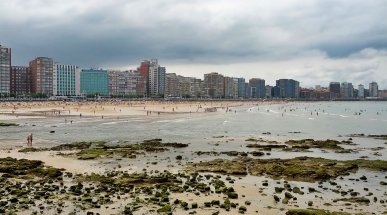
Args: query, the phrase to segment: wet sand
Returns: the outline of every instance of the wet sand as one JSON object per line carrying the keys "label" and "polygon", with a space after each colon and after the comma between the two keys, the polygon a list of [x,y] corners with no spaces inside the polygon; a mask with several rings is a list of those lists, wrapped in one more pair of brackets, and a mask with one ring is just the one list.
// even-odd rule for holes
{"label": "wet sand", "polygon": [[[235,107],[254,107],[258,105],[278,104],[283,102],[253,102],[227,101],[205,102],[91,102],[83,103],[63,102],[1,103],[0,120],[21,121],[23,118],[45,120],[62,117],[68,121],[78,119],[82,117],[99,119],[103,116],[112,120],[116,117],[134,116],[147,117],[157,117],[159,112],[165,118],[197,113],[205,114],[205,108],[218,107],[218,111],[210,114],[224,114],[228,108],[233,111]],[[26,147],[22,146],[9,145],[9,149],[0,150],[0,158],[11,157],[21,159],[42,160],[46,165],[64,169],[75,174],[90,173],[103,173],[107,171],[116,170],[132,172],[141,172],[144,168],[148,171],[165,170],[178,173],[187,162],[216,159],[212,156],[193,156],[188,154],[193,153],[191,145],[188,150],[177,150],[160,153],[150,153],[135,159],[122,159],[110,158],[91,160],[80,160],[73,156],[63,156],[51,151],[21,153],[17,151]],[[298,197],[297,203],[290,200],[289,204],[275,203],[273,199],[274,186],[283,185],[283,180],[275,180],[265,177],[248,176],[240,177],[230,176],[236,181],[232,184],[227,182],[227,186],[233,186],[241,198],[232,201],[244,205],[246,200],[251,201],[251,205],[247,206],[248,210],[245,214],[285,214],[287,209],[296,208],[308,208],[307,200],[313,200],[313,208],[326,209],[332,211],[347,211],[353,213],[370,213],[374,211],[382,212],[386,210],[386,204],[371,203],[371,205],[346,204],[342,202],[335,203],[331,200],[340,197],[330,191],[334,186],[323,184],[330,189],[326,191],[320,188],[320,193],[313,193]],[[245,139],[257,135],[251,135],[242,137],[208,137],[205,141],[216,151],[225,151],[225,148],[246,151],[242,146]],[[171,199],[176,198],[183,200],[189,203],[196,202],[201,205],[208,201],[217,200],[223,201],[225,195],[221,194],[202,195],[198,196],[189,192],[171,194]],[[348,189],[362,189],[356,182],[352,182],[349,178],[358,178],[365,175],[376,184],[385,177],[381,174],[368,171],[365,171],[346,177],[342,185]],[[124,200],[111,204],[109,208],[95,209],[89,211],[105,213],[120,213],[129,200]],[[221,214],[239,214],[237,208],[228,212],[216,207],[197,209],[198,214],[211,214],[219,210]],[[383,187],[369,183],[363,186],[373,187],[374,194],[381,200],[387,195],[383,192]],[[309,183],[289,182],[293,185],[318,187],[317,183],[307,184]],[[273,150],[274,155],[280,157],[288,156],[292,157],[294,154],[280,153]],[[193,210],[186,211],[178,207],[175,214],[187,214]],[[143,208],[134,214],[157,214],[148,212]],[[184,158],[179,162],[175,161],[175,154],[181,154]],[[34,147],[45,147],[47,146],[35,141]],[[269,181],[269,186],[261,186],[264,180]],[[278,140],[285,137],[268,137],[272,140]],[[155,165],[150,164],[154,161],[159,162]],[[325,203],[332,203],[330,207]],[[63,151],[60,153],[73,153]],[[385,160],[384,153],[381,158]],[[364,190],[360,195],[365,195]],[[377,143],[379,146],[384,143]],[[227,176],[222,176],[223,180]]]}
{"label": "wet sand", "polygon": [[206,108],[213,108],[213,107],[232,110],[232,107],[247,105],[255,105],[263,102],[243,101],[185,101],[181,102],[159,101],[124,101],[108,102],[104,101],[98,102],[71,102],[48,101],[44,102],[0,102],[0,120],[11,119],[18,117],[22,117],[26,118],[31,117],[73,117],[82,116],[86,117],[99,116],[140,116],[164,114],[198,113],[206,112]]}

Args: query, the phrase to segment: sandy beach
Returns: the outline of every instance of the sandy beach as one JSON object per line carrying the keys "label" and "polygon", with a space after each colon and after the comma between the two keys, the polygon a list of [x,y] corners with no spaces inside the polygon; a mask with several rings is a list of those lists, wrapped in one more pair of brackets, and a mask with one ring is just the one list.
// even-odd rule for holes
{"label": "sandy beach", "polygon": [[[384,115],[375,115],[376,111],[365,113],[364,119],[351,114],[357,110],[346,107],[351,103],[338,103],[336,109],[328,110],[333,104],[305,103],[274,101],[259,102],[255,101],[211,101],[173,102],[168,101],[63,102],[51,101],[46,102],[10,102],[0,103],[0,122],[16,124],[1,127],[0,165],[8,169],[24,167],[11,163],[39,161],[48,168],[58,169],[62,175],[53,177],[28,171],[22,175],[15,175],[11,172],[0,172],[1,178],[10,177],[5,181],[0,181],[0,185],[12,191],[19,182],[26,193],[22,195],[23,199],[40,199],[31,204],[26,201],[6,204],[6,212],[17,210],[17,214],[30,214],[30,210],[48,214],[86,214],[90,212],[102,214],[166,214],[161,209],[172,210],[174,214],[262,214],[286,214],[289,210],[311,208],[331,211],[367,214],[386,212],[384,184],[385,178],[385,136],[379,131],[380,136],[354,135],[349,138],[348,126],[343,126],[339,136],[334,130],[312,133],[316,121],[323,120],[341,119],[340,123],[352,124],[359,120],[385,125]],[[270,165],[282,162],[294,162],[298,169],[290,173],[270,172],[284,168],[278,166],[268,167],[266,175],[250,169],[262,167],[253,163],[273,159]],[[323,146],[308,145],[306,150],[295,149],[287,139],[308,139],[311,144],[328,144]],[[321,166],[335,173],[331,175],[304,174]],[[354,166],[344,162],[357,162],[359,158],[366,159],[366,166],[374,169],[370,170]],[[30,132],[34,135],[33,148],[26,147],[25,139]],[[45,199],[39,196],[44,191],[55,190],[56,186],[63,187]],[[3,194],[0,201],[11,201],[16,191]],[[77,183],[82,183],[83,189],[73,191]],[[334,140],[314,141],[309,138]],[[43,182],[43,190],[35,190]],[[205,111],[215,107],[217,112]],[[304,169],[309,165],[317,165],[309,169]],[[375,110],[384,113],[377,105]],[[311,157],[325,158],[317,161]],[[300,156],[307,156],[302,160],[298,160]],[[126,190],[133,185],[136,189]],[[307,123],[301,127],[298,123]],[[215,183],[221,183],[217,189]],[[286,174],[294,174],[291,178]],[[282,126],[287,130],[281,131]]]}
{"label": "sandy beach", "polygon": [[[91,117],[95,116],[99,117],[106,116],[140,116],[166,114],[200,113],[205,112],[207,108],[213,108],[226,109],[230,110],[232,107],[243,106],[253,106],[263,102],[245,101],[164,101],[110,101],[88,102],[73,102],[51,101],[44,102],[0,102],[0,120],[10,119],[18,117],[75,117],[80,116]],[[279,102],[269,102],[274,104]]]}

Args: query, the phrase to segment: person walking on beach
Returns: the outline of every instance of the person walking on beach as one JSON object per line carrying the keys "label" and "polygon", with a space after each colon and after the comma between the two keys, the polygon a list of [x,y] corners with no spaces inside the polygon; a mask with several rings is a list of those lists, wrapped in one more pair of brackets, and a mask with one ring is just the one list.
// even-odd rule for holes
{"label": "person walking on beach", "polygon": [[32,147],[33,136],[32,133],[30,133],[27,138],[27,145],[28,147]]}

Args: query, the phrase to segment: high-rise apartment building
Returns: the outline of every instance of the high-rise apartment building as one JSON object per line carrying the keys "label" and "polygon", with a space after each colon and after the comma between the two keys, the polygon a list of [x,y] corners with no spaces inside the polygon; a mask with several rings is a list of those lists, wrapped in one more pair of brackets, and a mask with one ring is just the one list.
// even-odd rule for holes
{"label": "high-rise apartment building", "polygon": [[361,99],[365,98],[364,91],[365,93],[364,89],[364,85],[360,84],[359,86],[358,84],[358,93],[357,97]]}
{"label": "high-rise apartment building", "polygon": [[134,73],[136,74],[136,82],[137,80],[136,85],[136,95],[139,97],[145,97],[147,96],[147,92],[146,81],[147,81],[143,75],[142,75],[138,72]]}
{"label": "high-rise apartment building", "polygon": [[160,95],[164,96],[165,92],[166,70],[166,68],[164,67],[160,67],[159,65],[158,70],[158,78],[157,82],[158,94],[156,95]]}
{"label": "high-rise apartment building", "polygon": [[372,97],[378,97],[378,84],[376,82],[372,82],[370,83],[369,84],[369,96]]}
{"label": "high-rise apartment building", "polygon": [[158,95],[158,66],[159,68],[158,61],[155,59],[154,59],[150,61],[148,73],[148,86],[149,96],[153,96]]}
{"label": "high-rise apartment building", "polygon": [[238,80],[238,98],[244,98],[246,97],[245,84],[245,79],[243,78],[237,78]]}
{"label": "high-rise apartment building", "polygon": [[109,84],[109,94],[113,96],[144,96],[145,90],[143,87],[145,86],[145,81],[143,77],[139,72],[135,71],[110,71],[108,72]]}
{"label": "high-rise apartment building", "polygon": [[31,69],[32,79],[32,93],[41,94],[48,96],[52,96],[53,94],[53,71],[54,67],[53,60],[52,58],[42,57],[38,57],[30,62],[29,64]]}
{"label": "high-rise apartment building", "polygon": [[165,91],[165,80],[166,68],[164,67],[160,67],[158,63],[157,59],[153,59],[149,61],[144,61],[142,65],[143,67],[143,71],[140,66],[140,72],[141,70],[142,74],[146,74],[145,70],[149,63],[148,72],[148,95],[151,96],[163,96]]}
{"label": "high-rise apartment building", "polygon": [[213,98],[224,98],[224,76],[220,74],[216,73],[207,73],[209,74],[204,74],[204,80],[203,87],[205,91],[205,95],[208,97]]}
{"label": "high-rise apartment building", "polygon": [[248,83],[243,84],[245,85],[245,98],[251,98],[251,86],[250,88],[249,83]]}
{"label": "high-rise apartment building", "polygon": [[268,98],[272,98],[272,89],[273,87],[269,85],[266,85],[265,88],[265,97]]}
{"label": "high-rise apartment building", "polygon": [[332,99],[339,98],[340,96],[340,91],[341,85],[340,87],[340,82],[330,82],[329,86],[330,98]]}
{"label": "high-rise apartment building", "polygon": [[197,97],[193,91],[192,79],[190,77],[178,76],[177,75],[179,86],[179,90],[178,88],[179,94],[182,98],[186,98]]}
{"label": "high-rise apartment building", "polygon": [[9,94],[10,92],[10,83],[11,65],[11,49],[9,48],[3,47],[5,46],[0,45],[0,94]]}
{"label": "high-rise apartment building", "polygon": [[76,73],[80,73],[80,69],[76,66],[72,65],[68,65],[57,63],[54,64],[53,79],[53,89],[54,95],[61,96],[74,96],[79,95],[79,90],[77,93],[77,87],[80,83],[80,76]]}
{"label": "high-rise apartment building", "polygon": [[238,96],[238,91],[237,79],[235,83],[235,79],[231,77],[224,77],[224,97],[232,99],[233,98],[237,98]]}
{"label": "high-rise apartment building", "polygon": [[149,81],[149,70],[151,61],[149,60],[143,60],[141,63],[139,68],[138,69],[139,74],[143,76],[145,80],[145,82],[146,94],[148,95],[150,94]]}
{"label": "high-rise apartment building", "polygon": [[11,93],[16,95],[29,94],[31,93],[32,83],[32,77],[30,67],[20,66],[12,66],[11,68],[10,83],[11,90],[10,91]]}
{"label": "high-rise apartment building", "polygon": [[276,81],[276,97],[283,98],[299,98],[299,94],[300,90],[299,87],[299,82],[295,80],[291,79],[280,79]]}
{"label": "high-rise apartment building", "polygon": [[179,84],[179,92],[181,97],[186,98],[199,98],[203,96],[204,94],[202,88],[203,90],[202,84],[203,86],[203,81],[200,79],[199,79],[192,77],[177,76]]}
{"label": "high-rise apartment building", "polygon": [[179,97],[181,96],[179,80],[176,74],[174,73],[167,73],[165,77],[166,81],[165,82],[165,97]]}
{"label": "high-rise apartment building", "polygon": [[253,78],[249,80],[249,85],[251,89],[251,97],[254,98],[265,98],[266,96],[265,90],[266,92],[265,85],[265,80],[263,79],[257,78]]}
{"label": "high-rise apartment building", "polygon": [[82,69],[80,73],[80,94],[86,96],[93,96],[98,95],[105,96],[109,95],[108,85],[109,83],[108,74],[107,70],[98,69]]}
{"label": "high-rise apartment building", "polygon": [[353,91],[354,91],[352,83],[346,82],[342,82],[341,85],[340,92],[341,98],[346,98],[344,99],[353,98]]}

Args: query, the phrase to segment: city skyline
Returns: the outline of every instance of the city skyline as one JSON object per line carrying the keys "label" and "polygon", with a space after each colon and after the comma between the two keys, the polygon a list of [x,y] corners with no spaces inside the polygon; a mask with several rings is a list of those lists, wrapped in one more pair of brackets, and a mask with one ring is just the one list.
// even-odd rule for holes
{"label": "city skyline", "polygon": [[291,78],[299,81],[302,86],[309,87],[319,84],[326,86],[332,81],[345,81],[357,84],[378,81],[380,88],[387,88],[386,74],[387,70],[387,30],[380,21],[386,19],[387,2],[380,0],[370,2],[356,1],[294,1],[268,2],[246,1],[242,5],[234,1],[223,1],[219,0],[208,2],[202,1],[182,2],[172,1],[111,1],[107,2],[83,1],[53,1],[47,2],[39,0],[19,1],[5,1],[0,3],[0,26],[1,44],[12,49],[13,53],[20,53],[13,58],[13,64],[22,66],[39,55],[58,59],[61,63],[78,65],[83,68],[95,67],[117,69],[133,69],[142,59],[157,58],[168,67],[168,72],[189,76],[202,78],[205,73],[218,72],[230,77],[261,78],[272,84],[278,78]]}
{"label": "city skyline", "polygon": [[265,80],[260,78],[254,78],[247,80],[243,77],[229,77],[219,73],[205,73],[203,79],[178,75],[174,73],[167,73],[166,67],[160,65],[158,59],[143,60],[136,69],[127,71],[106,69],[82,69],[75,65],[68,65],[54,62],[53,58],[39,57],[30,61],[29,67],[17,66],[11,66],[11,49],[0,46],[2,55],[0,61],[5,62],[2,66],[1,78],[9,76],[9,81],[0,85],[3,88],[10,88],[10,91],[3,92],[4,96],[39,96],[48,97],[52,96],[79,97],[90,96],[94,97],[101,96],[116,97],[125,96],[141,98],[199,98],[254,99],[258,98],[297,99],[383,99],[387,99],[387,90],[380,90],[377,82],[371,82],[366,90],[363,84],[359,84],[357,90],[351,82],[330,82],[329,87],[317,85],[313,88],[303,88],[298,80],[288,79],[277,79],[275,85],[266,84]]}
{"label": "city skyline", "polygon": [[[60,61],[59,60],[48,57],[36,57],[36,59],[41,58],[50,58],[53,62],[52,64],[54,69],[56,66],[54,65],[70,65],[75,67],[79,69],[85,70],[94,69],[99,70],[103,70],[115,72],[120,71],[120,72],[137,71],[141,73],[142,63],[146,61],[150,61],[155,60],[157,65],[159,60],[158,59],[144,60],[144,58],[141,62],[137,62],[137,65],[132,67],[133,68],[123,68],[119,69],[115,68],[99,67],[81,67],[77,65],[71,64],[65,64]],[[298,80],[300,83],[300,88],[310,88],[308,89],[314,88],[318,86],[330,89],[329,88],[330,83],[335,82],[342,82],[346,83],[347,82],[353,84],[354,86],[367,84],[369,84],[365,82],[353,83],[349,81],[346,81],[347,79],[343,80],[327,80],[330,81],[326,84],[324,84],[317,82],[315,85],[311,86],[306,86],[301,84],[303,83]],[[221,72],[207,72],[209,73],[204,73],[202,77],[192,76],[185,76],[186,77],[190,77],[197,78],[203,80],[205,79],[206,74],[214,73],[218,73],[225,76],[225,77],[236,78],[242,78],[248,81],[248,80],[253,79],[262,79],[266,82],[266,79],[261,77],[255,77],[249,78],[241,76],[228,76],[225,74]],[[165,70],[165,74],[169,74],[174,73],[183,76],[185,75],[178,72],[170,71],[168,66],[164,66],[166,67],[161,67]],[[278,79],[287,79],[290,77],[273,77],[275,81],[274,82],[274,83],[267,82],[266,85],[269,86],[274,86],[276,83]],[[14,67],[25,67],[25,65],[16,65],[12,62],[11,66]],[[382,89],[387,90],[387,86],[386,88],[381,87],[379,83],[381,82],[377,82],[380,89]],[[1,47],[11,49],[13,48],[3,46]],[[373,80],[368,83],[372,83],[376,81],[375,80]],[[28,68],[28,64],[27,62],[27,66]],[[167,72],[166,68],[168,68]]]}

